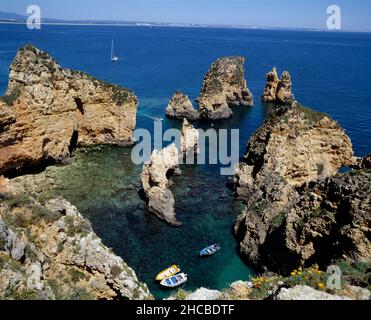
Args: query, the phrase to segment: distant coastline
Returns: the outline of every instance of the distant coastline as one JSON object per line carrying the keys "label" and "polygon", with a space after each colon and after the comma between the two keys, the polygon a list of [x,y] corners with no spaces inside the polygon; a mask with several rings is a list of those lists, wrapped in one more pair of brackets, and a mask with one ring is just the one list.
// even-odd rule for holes
{"label": "distant coastline", "polygon": [[[182,23],[158,22],[134,21],[86,20],[62,20],[47,18],[42,19],[42,24],[47,25],[76,26],[96,26],[139,27],[162,27],[185,28],[204,28],[227,29],[265,30],[290,31],[317,32],[346,33],[371,33],[371,31],[353,30],[334,30],[311,28],[305,28],[275,27],[248,25],[244,25],[208,24]],[[26,24],[27,16],[12,13],[0,12],[0,24]]]}

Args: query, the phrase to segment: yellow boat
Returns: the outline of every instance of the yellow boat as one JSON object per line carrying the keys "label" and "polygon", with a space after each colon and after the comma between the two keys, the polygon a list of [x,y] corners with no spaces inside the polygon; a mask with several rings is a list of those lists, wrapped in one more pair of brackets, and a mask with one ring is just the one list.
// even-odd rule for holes
{"label": "yellow boat", "polygon": [[175,275],[181,271],[178,265],[172,265],[172,266],[166,269],[159,273],[156,277],[156,281],[161,281],[167,278],[171,277]]}

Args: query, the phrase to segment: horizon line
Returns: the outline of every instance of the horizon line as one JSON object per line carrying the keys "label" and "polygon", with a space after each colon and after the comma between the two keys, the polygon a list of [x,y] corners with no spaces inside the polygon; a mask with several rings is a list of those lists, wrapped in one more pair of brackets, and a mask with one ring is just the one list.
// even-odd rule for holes
{"label": "horizon line", "polygon": [[[96,19],[64,19],[47,17],[41,19],[51,22],[41,22],[41,24],[48,25],[61,25],[76,26],[80,25],[85,26],[116,26],[149,27],[169,27],[210,28],[233,29],[279,30],[306,31],[341,33],[339,32],[357,33],[371,33],[371,30],[347,29],[331,30],[324,28],[300,27],[286,27],[270,26],[256,25],[234,24],[195,23],[191,22],[159,22],[135,20],[118,20]],[[13,19],[0,18],[0,24],[26,24],[26,21],[24,21]],[[11,14],[15,14],[27,19],[28,16],[14,12],[0,11],[0,13]]]}
{"label": "horizon line", "polygon": [[[171,28],[196,28],[203,29],[201,28],[220,29],[236,29],[261,30],[284,31],[318,32],[337,33],[371,33],[371,31],[355,30],[348,29],[332,30],[316,28],[302,27],[276,27],[262,26],[240,25],[234,25],[224,24],[220,25],[212,24],[186,23],[157,22],[127,21],[118,21],[118,23],[104,23],[106,20],[96,20],[89,22],[91,20],[72,20],[68,22],[70,20],[61,20],[61,22],[41,22],[41,25],[64,26],[98,26],[106,27],[104,26],[121,27],[148,27]],[[17,21],[6,21],[7,19],[0,20],[0,25],[27,25],[27,22]]]}

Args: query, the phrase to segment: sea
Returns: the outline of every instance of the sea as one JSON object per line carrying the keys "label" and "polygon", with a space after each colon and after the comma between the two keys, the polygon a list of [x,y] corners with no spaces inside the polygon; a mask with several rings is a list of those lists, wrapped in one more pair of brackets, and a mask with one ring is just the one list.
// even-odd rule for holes
{"label": "sea", "polygon": [[[163,129],[180,128],[181,122],[165,118],[165,108],[174,91],[180,90],[193,100],[198,97],[204,76],[211,63],[221,56],[241,55],[246,58],[245,77],[255,99],[254,107],[233,107],[234,118],[212,123],[215,129],[239,129],[239,155],[243,155],[249,138],[260,125],[270,110],[260,99],[265,83],[266,73],[276,66],[279,73],[288,70],[292,76],[294,97],[302,104],[330,115],[344,128],[352,140],[356,157],[367,155],[371,150],[371,33],[241,29],[110,26],[54,25],[43,25],[41,30],[28,30],[25,25],[0,24],[0,95],[6,92],[10,64],[21,46],[31,43],[52,55],[63,67],[84,71],[98,78],[133,90],[140,100],[136,126],[153,132],[155,117],[163,118]],[[142,167],[131,162],[131,148],[104,147],[77,150],[72,165],[48,168],[46,173],[59,179],[59,186],[46,187],[45,193],[54,196],[61,195],[77,206],[83,215],[91,221],[94,230],[104,243],[125,260],[136,272],[140,280],[146,283],[156,298],[161,299],[173,294],[174,290],[164,290],[154,280],[157,273],[173,264],[178,264],[190,280],[181,288],[188,291],[202,287],[221,290],[236,280],[248,280],[257,273],[238,253],[238,245],[233,232],[234,222],[243,209],[243,204],[233,197],[232,177],[220,175],[220,165],[182,165],[182,175],[174,178],[172,189],[175,197],[177,217],[185,224],[180,228],[173,228],[160,221],[148,211],[141,195],[139,175]],[[216,242],[221,244],[222,250],[214,256],[203,259],[198,256],[200,249]],[[113,64],[110,60],[112,39],[119,60]]]}

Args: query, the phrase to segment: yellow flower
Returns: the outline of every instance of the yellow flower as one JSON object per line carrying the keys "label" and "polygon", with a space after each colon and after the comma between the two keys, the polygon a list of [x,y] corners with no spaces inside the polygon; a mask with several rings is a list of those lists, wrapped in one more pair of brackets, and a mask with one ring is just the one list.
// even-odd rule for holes
{"label": "yellow flower", "polygon": [[312,271],[310,270],[309,269],[308,274],[312,274]]}
{"label": "yellow flower", "polygon": [[298,270],[301,271],[302,271],[302,267],[299,267]]}
{"label": "yellow flower", "polygon": [[323,289],[325,287],[323,283],[318,283],[318,287],[321,289]]}
{"label": "yellow flower", "polygon": [[302,271],[301,273],[299,270],[298,275],[302,275]]}
{"label": "yellow flower", "polygon": [[296,275],[296,272],[291,272],[291,275],[294,276]]}

